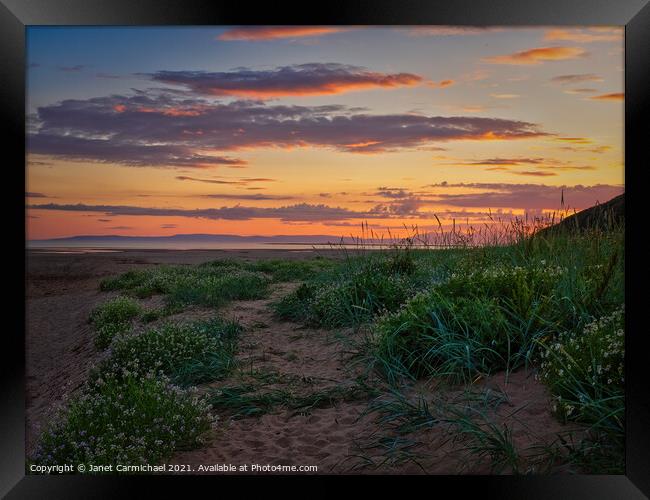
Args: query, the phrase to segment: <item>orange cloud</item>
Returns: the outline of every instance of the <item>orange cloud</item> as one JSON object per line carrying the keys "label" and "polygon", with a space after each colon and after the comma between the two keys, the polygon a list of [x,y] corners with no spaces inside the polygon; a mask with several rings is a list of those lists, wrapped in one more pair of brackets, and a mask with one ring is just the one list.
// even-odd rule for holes
{"label": "orange cloud", "polygon": [[518,94],[490,94],[491,97],[499,99],[513,99],[518,98],[521,96]]}
{"label": "orange cloud", "polygon": [[277,97],[323,95],[331,95],[377,88],[392,88],[404,86],[416,86],[422,82],[422,78],[417,75],[408,74],[386,75],[375,73],[369,73],[366,80],[354,82],[346,81],[339,81],[323,82],[319,85],[307,84],[303,86],[296,85],[287,88],[231,89],[214,89],[213,95],[237,96],[255,99],[266,99]]}
{"label": "orange cloud", "polygon": [[593,141],[591,139],[579,137],[558,137],[554,139],[555,141],[568,143],[575,144],[593,144]]}
{"label": "orange cloud", "polygon": [[553,172],[550,172],[538,170],[534,170],[532,171],[528,171],[512,172],[513,174],[525,176],[538,176],[542,177],[549,176],[556,176],[557,174]]}
{"label": "orange cloud", "polygon": [[526,65],[536,65],[546,61],[551,61],[568,60],[586,56],[587,52],[583,49],[578,47],[541,47],[505,55],[494,56],[482,59],[485,62],[495,64]]}
{"label": "orange cloud", "polygon": [[544,40],[553,41],[568,41],[582,43],[588,43],[606,41],[620,41],[623,37],[623,32],[622,28],[610,28],[605,31],[594,29],[587,30],[583,29],[568,30],[566,29],[554,29],[547,31],[544,37]]}
{"label": "orange cloud", "polygon": [[432,81],[428,82],[427,85],[433,88],[443,88],[451,86],[455,84],[456,83],[454,80],[450,79],[445,79],[447,80],[442,80],[438,82]]}
{"label": "orange cloud", "polygon": [[[220,96],[237,96],[256,99],[267,99],[275,97],[320,95],[329,95],[375,88],[390,88],[419,85],[424,81],[423,77],[410,73],[397,73],[391,74],[372,71],[362,67],[331,63],[308,63],[281,67],[270,70],[251,70],[241,69],[229,72],[173,71],[162,71],[149,75],[154,81],[187,87],[198,94]],[[453,80],[443,80],[438,86],[450,86]]]}
{"label": "orange cloud", "polygon": [[380,144],[380,141],[365,141],[367,142],[363,142],[348,144],[345,145],[346,148],[353,148],[351,149],[358,148],[365,148],[379,144]]}
{"label": "orange cloud", "polygon": [[227,31],[219,35],[216,39],[224,41],[249,41],[272,40],[291,38],[311,37],[330,34],[343,31],[343,28],[316,26],[271,26],[269,27],[249,27],[235,28]]}
{"label": "orange cloud", "polygon": [[486,107],[481,105],[466,105],[461,108],[464,112],[473,113],[480,113],[486,111]]}
{"label": "orange cloud", "polygon": [[624,93],[607,93],[609,94],[604,94],[596,96],[593,96],[589,98],[590,100],[609,101],[623,101],[624,99]]}

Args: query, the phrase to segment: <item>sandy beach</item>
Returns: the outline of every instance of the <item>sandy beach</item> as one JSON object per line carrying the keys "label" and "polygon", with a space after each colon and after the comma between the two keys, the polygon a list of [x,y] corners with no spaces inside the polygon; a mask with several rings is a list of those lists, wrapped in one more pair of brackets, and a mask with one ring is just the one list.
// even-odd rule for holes
{"label": "sandy beach", "polygon": [[[314,257],[314,252],[279,250],[124,251],[105,253],[50,253],[39,250],[28,252],[26,353],[27,357],[27,452],[32,451],[42,428],[71,394],[81,386],[91,366],[100,360],[102,352],[95,347],[88,317],[93,308],[110,297],[111,293],[99,291],[99,280],[131,270],[162,264],[196,264],[224,257],[243,259],[302,259]],[[438,428],[423,431],[425,463],[404,463],[376,468],[357,464],[355,458],[359,446],[382,429],[373,415],[364,415],[370,399],[361,399],[322,405],[305,414],[283,409],[247,418],[221,419],[214,436],[203,448],[177,453],[169,463],[202,465],[221,464],[278,464],[317,465],[319,473],[456,473],[463,454],[462,448],[450,442],[448,435]],[[268,305],[296,287],[296,283],[278,283],[266,299],[233,302],[218,311],[197,307],[181,312],[179,319],[205,318],[215,315],[239,321],[244,327],[237,359],[239,365],[280,375],[279,379],[292,379],[292,390],[310,392],[347,386],[358,373],[346,352],[346,347],[332,331],[309,328],[275,318]],[[508,397],[498,412],[505,417],[516,410],[518,418],[513,427],[513,438],[518,445],[528,446],[532,439],[550,440],[563,428],[551,414],[549,396],[544,386],[535,381],[532,373],[521,369],[506,380],[503,374],[475,383],[477,389],[491,387],[502,390]],[[430,395],[441,389],[421,384],[407,390]],[[450,398],[460,395],[460,389],[446,388],[442,396]],[[202,390],[228,384],[227,380],[205,385]],[[479,467],[466,472],[487,472]]]}

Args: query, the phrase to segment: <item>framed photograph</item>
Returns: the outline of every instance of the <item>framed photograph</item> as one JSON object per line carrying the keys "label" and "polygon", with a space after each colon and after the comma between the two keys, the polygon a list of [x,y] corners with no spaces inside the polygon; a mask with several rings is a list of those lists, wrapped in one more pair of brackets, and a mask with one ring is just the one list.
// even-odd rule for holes
{"label": "framed photograph", "polygon": [[1,493],[9,498],[83,498],[133,493],[133,484],[170,488],[168,477],[218,476],[222,481],[279,480],[310,482],[326,477],[408,478],[502,498],[643,498],[650,493],[646,343],[642,332],[641,231],[625,231],[643,223],[639,177],[648,162],[643,130],[648,108],[650,9],[645,0],[520,2],[506,0],[334,2],[316,16],[289,4],[264,7],[210,2],[0,0],[2,110],[7,152],[10,281],[4,346]]}

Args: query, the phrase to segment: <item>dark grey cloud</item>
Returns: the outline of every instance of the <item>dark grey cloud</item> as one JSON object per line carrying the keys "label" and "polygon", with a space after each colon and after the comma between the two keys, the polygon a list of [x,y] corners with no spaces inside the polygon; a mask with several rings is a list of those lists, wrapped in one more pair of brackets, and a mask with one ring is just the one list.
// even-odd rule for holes
{"label": "dark grey cloud", "polygon": [[402,199],[407,198],[413,196],[408,190],[404,188],[384,187],[379,187],[375,193],[372,193],[375,195],[393,199]]}
{"label": "dark grey cloud", "polygon": [[431,216],[431,213],[421,213],[419,209],[428,202],[417,196],[409,196],[407,197],[400,198],[390,203],[382,203],[375,206],[369,211],[374,215],[380,217],[406,217],[410,216],[423,217]]}
{"label": "dark grey cloud", "polygon": [[45,194],[38,192],[26,192],[25,195],[28,198],[47,198],[49,197]]}
{"label": "dark grey cloud", "polygon": [[397,73],[391,74],[371,71],[366,68],[335,63],[310,63],[296,65],[284,66],[269,70],[257,70],[242,68],[227,72],[185,71],[161,71],[145,75],[154,81],[166,84],[180,85],[197,94],[213,96],[234,96],[260,98],[264,99],[282,96],[291,96],[337,94],[350,91],[374,88],[391,88],[418,85],[424,80],[421,76],[410,73]]}
{"label": "dark grey cloud", "polygon": [[36,117],[30,117],[30,132],[27,137],[27,149],[29,153],[69,159],[140,166],[203,167],[217,166],[242,167],[246,162],[221,154],[243,148],[261,148],[324,147],[344,152],[377,153],[409,148],[425,147],[431,143],[457,140],[522,139],[548,135],[535,124],[516,120],[468,116],[445,117],[404,114],[379,115],[350,113],[347,108],[335,105],[325,106],[269,105],[255,101],[213,102],[165,93],[148,93],[138,91],[129,96],[116,95],[82,100],[69,100],[38,108]]}
{"label": "dark grey cloud", "polygon": [[482,190],[483,192],[472,192],[456,194],[450,194],[437,192],[436,197],[443,203],[454,206],[475,207],[537,209],[560,209],[562,196],[566,206],[578,209],[588,208],[599,202],[604,202],[624,192],[624,186],[601,184],[590,186],[577,185],[573,186],[552,186],[541,184],[478,183],[448,183],[444,182],[427,186],[434,188],[466,188]]}
{"label": "dark grey cloud", "polygon": [[121,205],[56,204],[29,205],[31,209],[82,212],[95,212],[113,216],[154,216],[202,218],[217,220],[248,220],[256,218],[267,218],[280,219],[284,221],[308,221],[337,220],[362,217],[377,217],[371,212],[355,211],[339,207],[332,207],[320,204],[316,205],[304,203],[280,207],[249,207],[238,205],[231,207],[196,209],[155,208]]}
{"label": "dark grey cloud", "polygon": [[174,179],[184,181],[190,181],[213,184],[230,185],[237,185],[244,186],[251,183],[264,182],[274,182],[277,180],[270,178],[258,178],[250,177],[228,178],[220,177],[222,178],[199,178],[188,176],[176,176]]}
{"label": "dark grey cloud", "polygon": [[[445,205],[463,208],[462,215],[466,217],[478,217],[489,209],[503,214],[505,209],[523,209],[531,213],[561,208],[562,196],[567,208],[583,209],[611,199],[624,191],[623,186],[600,184],[589,186],[578,185],[570,186],[553,186],[542,184],[493,183],[452,183],[442,182],[428,185],[417,191],[404,190],[406,195],[378,203],[369,209],[356,210],[319,204],[300,203],[281,207],[257,207],[237,205],[229,207],[190,209],[147,207],[119,205],[58,204],[54,203],[29,205],[29,209],[100,213],[109,216],[153,216],[202,218],[216,220],[279,219],[285,222],[343,221],[351,219],[373,219],[396,218],[430,219],[437,215],[457,216],[460,212],[447,209],[437,211],[427,207]],[[449,193],[448,188],[463,188],[463,193]],[[485,209],[476,211],[471,208]]]}
{"label": "dark grey cloud", "polygon": [[239,159],[222,156],[211,156],[193,153],[190,147],[181,144],[173,145],[156,145],[126,141],[69,136],[54,134],[39,133],[28,136],[29,153],[56,156],[63,159],[78,160],[85,160],[103,163],[115,163],[130,166],[162,166],[185,167],[212,167],[216,166],[239,167],[246,165],[245,161]]}
{"label": "dark grey cloud", "polygon": [[577,165],[572,163],[551,158],[504,157],[491,158],[475,160],[458,163],[459,162],[449,163],[455,165],[478,166],[491,167],[486,170],[511,170],[510,167],[529,166],[534,166],[539,167],[535,170],[521,171],[512,171],[517,175],[528,175],[547,176],[558,175],[549,171],[556,170],[594,170],[595,167],[588,165]]}

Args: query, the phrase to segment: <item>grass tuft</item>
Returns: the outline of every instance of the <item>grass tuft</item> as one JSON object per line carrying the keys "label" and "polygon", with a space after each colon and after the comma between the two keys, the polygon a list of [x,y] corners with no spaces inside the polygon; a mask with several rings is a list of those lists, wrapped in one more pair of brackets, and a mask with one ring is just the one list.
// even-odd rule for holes
{"label": "grass tuft", "polygon": [[125,333],[131,328],[134,319],[140,315],[142,310],[138,303],[131,298],[119,296],[104,303],[93,310],[90,316],[90,320],[96,332],[95,341],[98,348],[107,348],[115,337]]}

